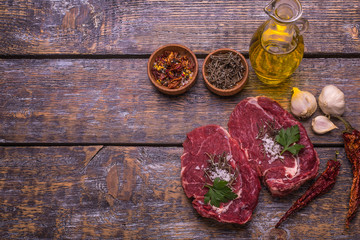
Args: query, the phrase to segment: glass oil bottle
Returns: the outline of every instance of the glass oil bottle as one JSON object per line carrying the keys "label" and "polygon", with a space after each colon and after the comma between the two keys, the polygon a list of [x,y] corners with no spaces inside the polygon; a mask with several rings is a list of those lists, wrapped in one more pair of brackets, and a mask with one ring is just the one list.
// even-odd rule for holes
{"label": "glass oil bottle", "polygon": [[[306,31],[308,27],[308,20],[301,18],[302,12],[302,8],[300,2],[297,0],[273,0],[264,10],[271,18],[265,22],[257,29],[252,38],[250,44],[249,56],[252,67],[260,80],[266,84],[279,84],[289,77],[298,67],[303,57],[304,49],[304,43],[302,33]],[[302,28],[300,30],[295,23],[302,23]]]}

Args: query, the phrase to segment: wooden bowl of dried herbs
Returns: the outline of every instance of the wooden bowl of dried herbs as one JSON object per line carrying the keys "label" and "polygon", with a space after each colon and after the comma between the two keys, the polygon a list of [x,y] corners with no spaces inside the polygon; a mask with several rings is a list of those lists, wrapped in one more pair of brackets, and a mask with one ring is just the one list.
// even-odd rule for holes
{"label": "wooden bowl of dried herbs", "polygon": [[249,67],[245,58],[242,54],[232,49],[224,48],[213,51],[205,58],[203,65],[202,72],[205,83],[208,89],[214,93],[221,96],[231,96],[236,94],[241,91],[244,87],[248,80]]}
{"label": "wooden bowl of dried herbs", "polygon": [[198,64],[197,59],[194,53],[188,48],[184,46],[177,44],[168,44],[170,45],[165,45],[157,49],[150,57],[148,61],[148,68],[147,70],[149,78],[155,87],[161,92],[170,95],[178,95],[183,93],[190,89],[195,83],[198,72]]}

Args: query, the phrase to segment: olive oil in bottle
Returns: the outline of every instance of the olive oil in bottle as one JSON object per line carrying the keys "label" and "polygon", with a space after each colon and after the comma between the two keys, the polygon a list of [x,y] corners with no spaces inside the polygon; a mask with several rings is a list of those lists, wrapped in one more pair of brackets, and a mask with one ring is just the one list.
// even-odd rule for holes
{"label": "olive oil in bottle", "polygon": [[[252,38],[250,43],[249,56],[252,67],[260,80],[266,84],[277,84],[282,82],[289,77],[298,67],[303,57],[304,49],[304,44],[302,34],[307,28],[308,24],[307,20],[300,18],[301,14],[301,6],[299,2],[295,0],[293,2],[290,0],[274,0],[271,4],[266,7],[265,11],[271,18],[265,22],[257,29]],[[300,31],[294,21],[303,23],[303,27]],[[295,6],[299,6],[300,10],[296,11],[294,10]],[[298,15],[294,15],[297,11]]]}
{"label": "olive oil in bottle", "polygon": [[261,81],[267,84],[277,84],[283,81],[287,78],[296,70],[300,63],[303,57],[304,49],[304,45],[302,36],[300,35],[296,45],[295,40],[291,40],[295,43],[295,47],[293,49],[289,49],[285,46],[288,44],[283,44],[280,37],[275,44],[274,41],[264,41],[261,35],[261,29],[258,29],[255,33],[250,45],[249,56],[250,54],[250,62],[258,77]]}

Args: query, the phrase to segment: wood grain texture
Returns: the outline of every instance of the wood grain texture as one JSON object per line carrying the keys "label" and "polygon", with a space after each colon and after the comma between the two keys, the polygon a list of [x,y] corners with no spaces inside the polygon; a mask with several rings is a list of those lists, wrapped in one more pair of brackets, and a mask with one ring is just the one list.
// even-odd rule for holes
{"label": "wood grain texture", "polygon": [[82,198],[81,193],[80,176],[94,156],[101,148],[101,146],[93,146],[89,147],[59,147],[49,148],[38,147],[24,148],[20,147],[12,148],[0,148],[0,197],[1,207],[0,211],[1,219],[1,231],[0,235],[2,239],[17,238],[27,237],[28,238],[58,238],[64,235],[67,228],[71,228],[73,223],[68,222],[70,216],[77,217],[71,213],[78,208],[76,207],[81,207],[81,203],[88,200]]}
{"label": "wood grain texture", "polygon": [[[252,35],[260,24],[268,18],[263,9],[270,1],[261,0],[253,1],[196,1],[188,0],[180,1],[176,0],[166,1],[109,1],[79,0],[69,1],[55,0],[51,1],[31,0],[9,1],[0,1],[0,53],[5,55],[12,54],[18,55],[29,54],[149,54],[161,45],[169,43],[177,43],[185,45],[198,54],[204,54],[216,49],[225,47],[247,52],[249,43]],[[321,0],[302,1],[304,12],[302,16],[310,21],[310,29],[305,35],[306,53],[353,53],[358,54],[360,50],[360,8],[358,0],[345,1],[331,0],[325,2]]]}
{"label": "wood grain texture", "polygon": [[256,239],[353,239],[360,234],[360,220],[359,215],[354,219],[349,230],[345,228],[345,218],[347,210],[351,183],[351,168],[342,148],[317,148],[321,161],[320,172],[324,171],[327,160],[334,157],[335,149],[340,152],[339,158],[342,163],[340,174],[334,188],[328,193],[318,198],[305,208],[289,218],[278,231],[273,226],[291,205],[309,186],[311,182],[307,183],[294,193],[284,198],[273,198],[264,187],[261,191],[258,205],[254,212],[252,220],[243,226],[232,224],[222,224],[210,219],[203,218],[192,208],[190,200],[185,197],[180,181],[180,158],[183,148],[171,147],[95,147],[0,147],[0,193],[1,206],[0,211],[2,220],[0,238],[47,238],[84,239],[94,238],[109,239],[113,238],[130,239],[206,239],[221,238]]}
{"label": "wood grain texture", "polygon": [[[238,95],[231,97],[218,97],[206,89],[201,75],[198,76],[197,84],[188,92],[178,97],[169,97],[157,91],[150,82],[146,74],[147,59],[27,59],[0,60],[0,70],[3,74],[0,80],[0,142],[5,143],[96,143],[135,144],[181,144],[186,137],[186,133],[199,126],[210,124],[217,124],[226,128],[230,114],[239,101],[250,96],[266,95],[280,102],[283,107],[288,110],[292,87],[296,86],[303,90],[307,90],[318,96],[322,88],[328,84],[335,84],[345,93],[347,109],[344,115],[356,128],[360,129],[360,105],[358,104],[360,95],[360,60],[351,59],[305,59],[289,81],[277,87],[269,87],[258,81],[251,68],[249,81],[244,89]],[[316,144],[342,144],[341,132],[344,128],[340,121],[333,120],[340,128],[324,135],[315,135],[311,129],[311,119],[302,122],[306,128],[311,139]],[[314,116],[322,114],[319,109]],[[203,60],[200,59],[198,64],[202,65]]]}
{"label": "wood grain texture", "polygon": [[[147,57],[160,45],[171,43],[184,44],[202,57],[214,49],[229,47],[248,54],[250,38],[259,25],[268,18],[262,9],[269,1],[204,1],[178,0],[162,1],[54,0],[50,1],[32,0],[6,0],[0,2],[0,70],[0,160],[0,239],[137,239],[356,239],[360,234],[360,216],[353,219],[350,229],[344,228],[352,177],[350,164],[342,147],[341,130],[345,129],[339,121],[333,120],[340,128],[322,136],[314,134],[310,127],[311,119],[302,121],[321,158],[320,172],[325,169],[326,161],[334,156],[336,149],[340,152],[342,167],[335,187],[283,223],[281,229],[274,229],[275,224],[297,198],[311,185],[310,181],[286,198],[273,198],[265,188],[261,190],[259,203],[250,222],[244,225],[222,224],[210,219],[203,218],[191,207],[191,201],[185,197],[180,181],[180,157],[183,151],[180,146],[186,137],[186,133],[197,127],[209,124],[217,124],[226,128],[229,115],[238,102],[247,97],[265,95],[274,98],[288,111],[292,86],[309,91],[318,96],[325,84],[335,84],[345,93],[347,107],[344,117],[360,130],[360,60],[360,6],[358,0],[303,1],[304,17],[310,21],[310,29],[304,35],[306,57],[327,56],[338,58],[305,58],[290,80],[278,87],[269,87],[259,82],[251,68],[249,82],[241,93],[232,97],[218,97],[207,90],[200,74],[194,87],[184,95],[170,97],[158,92],[151,84],[146,74]],[[59,146],[29,146],[46,144]],[[203,59],[199,59],[200,73]],[[319,108],[314,116],[321,115]]]}

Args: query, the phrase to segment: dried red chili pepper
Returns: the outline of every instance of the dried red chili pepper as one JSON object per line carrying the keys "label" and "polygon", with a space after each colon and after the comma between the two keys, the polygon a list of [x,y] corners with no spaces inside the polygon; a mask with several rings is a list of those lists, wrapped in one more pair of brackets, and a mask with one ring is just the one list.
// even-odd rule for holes
{"label": "dried red chili pepper", "polygon": [[344,146],[347,157],[352,165],[353,178],[351,190],[350,194],[349,209],[346,218],[346,226],[349,227],[350,222],[355,216],[360,204],[360,132],[352,127],[344,118],[338,117],[345,125],[346,129],[343,133]]}
{"label": "dried red chili pepper", "polygon": [[284,215],[275,226],[277,229],[283,221],[284,221],[291,215],[303,208],[318,196],[327,192],[333,187],[336,181],[336,177],[338,176],[340,168],[340,161],[337,161],[336,156],[334,160],[329,160],[327,163],[327,167],[325,171],[321,174],[310,188],[298,199]]}

